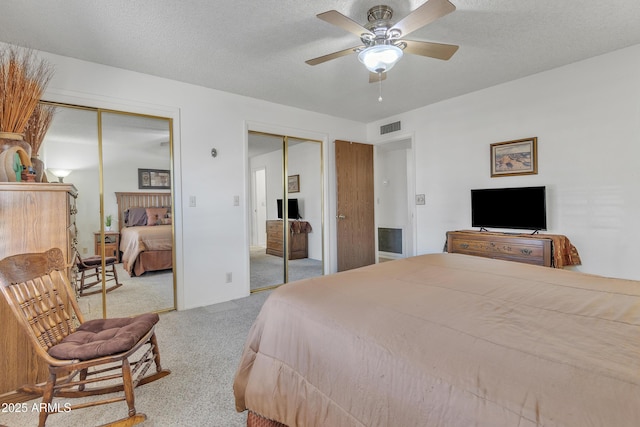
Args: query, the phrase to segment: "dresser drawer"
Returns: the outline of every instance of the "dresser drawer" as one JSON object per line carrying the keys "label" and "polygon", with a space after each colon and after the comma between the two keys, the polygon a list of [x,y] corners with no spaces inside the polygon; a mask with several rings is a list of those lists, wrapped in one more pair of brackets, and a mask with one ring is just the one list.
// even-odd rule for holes
{"label": "dresser drawer", "polygon": [[447,244],[448,252],[453,253],[459,253],[526,263],[547,266],[551,266],[551,240],[542,238],[531,238],[520,236],[501,235],[490,233],[474,232],[449,232],[447,235]]}

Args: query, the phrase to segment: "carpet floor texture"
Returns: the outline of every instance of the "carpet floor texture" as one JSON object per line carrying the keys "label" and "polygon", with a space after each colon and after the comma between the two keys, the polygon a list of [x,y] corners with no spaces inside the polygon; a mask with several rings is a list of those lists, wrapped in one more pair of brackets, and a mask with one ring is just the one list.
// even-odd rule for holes
{"label": "carpet floor texture", "polygon": [[[270,291],[253,293],[248,297],[228,302],[182,311],[175,311],[161,314],[156,330],[163,367],[173,371],[170,375],[155,382],[138,387],[135,391],[137,412],[147,414],[147,420],[139,425],[148,427],[199,426],[222,427],[236,427],[246,426],[246,413],[236,413],[232,386],[235,373],[247,334]],[[127,412],[126,402],[75,410],[69,413],[50,415],[46,426],[83,427],[100,425],[126,416]],[[0,412],[0,425],[11,427],[37,426],[38,412],[27,410],[27,412]],[[77,403],[83,399],[68,399],[60,398],[53,402],[68,403]],[[41,400],[37,399],[25,403],[28,409]]]}

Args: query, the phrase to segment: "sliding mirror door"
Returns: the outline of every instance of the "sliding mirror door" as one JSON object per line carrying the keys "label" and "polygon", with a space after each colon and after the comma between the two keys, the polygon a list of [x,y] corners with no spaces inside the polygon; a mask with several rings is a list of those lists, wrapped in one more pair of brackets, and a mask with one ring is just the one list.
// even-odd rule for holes
{"label": "sliding mirror door", "polygon": [[175,308],[175,293],[173,265],[172,176],[172,140],[170,119],[101,110],[101,137],[103,169],[104,218],[111,217],[111,226],[104,229],[105,242],[118,242],[118,250],[105,251],[105,255],[119,257],[116,269],[122,286],[107,293],[107,317],[119,317],[154,311],[163,311]]}
{"label": "sliding mirror door", "polygon": [[291,281],[323,274],[322,173],[322,143],[318,141],[309,141],[288,136],[249,132],[248,145],[251,196],[250,265],[251,291],[266,289]]}
{"label": "sliding mirror door", "polygon": [[[76,222],[77,236],[76,248],[79,256],[79,270],[76,276],[78,301],[86,318],[121,317],[152,311],[163,311],[175,309],[175,282],[173,270],[174,231],[172,221],[172,124],[170,119],[97,109],[56,104],[56,111],[42,144],[39,157],[44,162],[49,182],[55,182],[59,179],[52,173],[67,172],[64,182],[73,184],[78,190]],[[136,208],[137,213],[143,212],[144,225],[136,228],[152,233],[154,242],[147,244],[152,250],[140,255],[140,246],[130,241],[130,251],[123,251],[124,210],[128,208]],[[105,275],[92,275],[96,268],[84,268],[81,263],[97,256],[100,268],[105,263]],[[147,208],[154,219],[147,223]]]}
{"label": "sliding mirror door", "polygon": [[289,259],[287,273],[287,281],[293,281],[309,277],[323,275],[322,190],[322,154],[320,142],[303,140],[292,137],[287,137],[287,181],[286,186],[288,201],[287,205],[289,222]]}
{"label": "sliding mirror door", "polygon": [[[100,176],[99,172],[100,166],[98,127],[98,112],[94,109],[57,105],[50,126],[44,137],[38,156],[44,163],[46,177],[49,182],[63,182],[73,184],[79,192],[76,201],[77,212],[75,216],[77,241],[76,248],[80,257],[87,258],[97,255],[94,239],[94,232],[100,232]],[[85,283],[95,283],[87,292],[97,292],[92,298],[86,297],[77,298],[87,319],[103,318],[103,304],[101,292],[101,281],[95,276],[86,278]],[[77,280],[81,279],[78,273]]]}
{"label": "sliding mirror door", "polygon": [[282,199],[283,141],[282,136],[250,133],[249,138],[249,162],[251,190],[251,214],[250,275],[250,285],[251,291],[267,288],[284,283],[284,268],[282,254],[282,226],[279,220],[276,201]]}

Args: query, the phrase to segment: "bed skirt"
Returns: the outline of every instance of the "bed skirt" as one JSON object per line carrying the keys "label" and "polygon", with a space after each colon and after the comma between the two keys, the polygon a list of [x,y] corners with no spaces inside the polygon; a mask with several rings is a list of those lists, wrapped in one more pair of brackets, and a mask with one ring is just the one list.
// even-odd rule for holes
{"label": "bed skirt", "polygon": [[123,260],[123,267],[128,271],[130,270],[132,276],[139,276],[148,271],[154,271],[172,269],[173,265],[173,254],[171,250],[161,250],[159,251],[145,251],[140,253],[134,262],[132,267],[127,264],[126,260]]}
{"label": "bed skirt", "polygon": [[286,425],[279,422],[268,419],[261,416],[256,413],[249,410],[247,418],[247,427],[287,427]]}

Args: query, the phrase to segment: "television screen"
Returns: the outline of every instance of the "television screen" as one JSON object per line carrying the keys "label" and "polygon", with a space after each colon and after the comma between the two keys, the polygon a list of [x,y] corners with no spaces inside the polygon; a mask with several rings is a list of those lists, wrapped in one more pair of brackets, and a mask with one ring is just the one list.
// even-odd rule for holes
{"label": "television screen", "polygon": [[[300,219],[302,218],[299,211],[298,199],[288,199],[288,203],[287,207],[288,213],[288,219]],[[277,199],[277,210],[278,218],[281,219],[283,218],[282,205],[282,199]]]}
{"label": "television screen", "polygon": [[546,230],[546,206],[545,187],[536,187],[505,188],[491,189],[476,189],[471,191],[472,226],[483,228],[500,228],[534,230]]}

